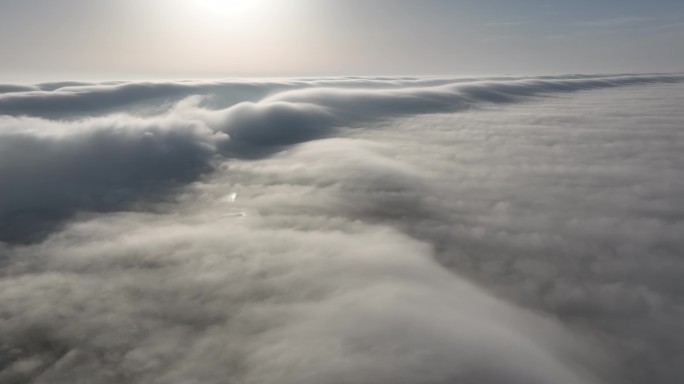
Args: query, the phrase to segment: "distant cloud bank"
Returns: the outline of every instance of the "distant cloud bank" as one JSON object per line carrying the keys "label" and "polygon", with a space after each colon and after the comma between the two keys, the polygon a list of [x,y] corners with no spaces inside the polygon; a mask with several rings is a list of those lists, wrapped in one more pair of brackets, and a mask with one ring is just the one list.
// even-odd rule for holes
{"label": "distant cloud bank", "polygon": [[568,384],[679,383],[684,352],[682,290],[684,238],[684,130],[684,75],[621,74],[474,78],[408,78],[404,77],[293,79],[267,81],[56,83],[0,86],[0,383],[245,383]]}

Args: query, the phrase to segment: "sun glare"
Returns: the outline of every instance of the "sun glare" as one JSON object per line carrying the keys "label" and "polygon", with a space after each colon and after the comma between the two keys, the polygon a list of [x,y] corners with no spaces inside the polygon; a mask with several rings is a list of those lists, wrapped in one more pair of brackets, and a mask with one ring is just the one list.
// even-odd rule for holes
{"label": "sun glare", "polygon": [[[232,73],[272,73],[273,63],[278,63],[278,72],[300,64],[302,55],[297,55],[312,45],[310,30],[311,24],[300,22],[304,16],[309,14],[300,1],[268,0],[149,0],[150,11],[154,16],[155,22],[146,24],[149,38],[146,45],[158,52],[155,60],[163,60],[165,69],[189,67],[198,68],[198,72],[213,73],[224,73],[228,67]],[[313,59],[318,60],[318,54]]]}
{"label": "sun glare", "polygon": [[272,0],[178,0],[172,3],[170,2],[164,3],[175,16],[176,20],[184,20],[190,23],[193,29],[213,28],[218,26],[250,29],[258,26],[262,28],[271,24],[273,15],[277,13],[283,2]]}

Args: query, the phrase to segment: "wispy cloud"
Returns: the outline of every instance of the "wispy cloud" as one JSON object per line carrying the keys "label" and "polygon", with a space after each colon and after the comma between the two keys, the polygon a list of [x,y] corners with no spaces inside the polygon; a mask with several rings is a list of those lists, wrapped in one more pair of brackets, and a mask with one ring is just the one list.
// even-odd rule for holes
{"label": "wispy cloud", "polygon": [[606,28],[611,28],[628,26],[641,24],[647,22],[657,20],[651,17],[647,17],[625,16],[626,17],[610,18],[600,19],[584,21],[579,21],[574,23],[574,25],[579,26],[585,27]]}
{"label": "wispy cloud", "polygon": [[501,22],[495,22],[487,23],[484,25],[490,27],[503,28],[510,28],[522,26],[529,24],[528,22],[518,21],[503,21]]}

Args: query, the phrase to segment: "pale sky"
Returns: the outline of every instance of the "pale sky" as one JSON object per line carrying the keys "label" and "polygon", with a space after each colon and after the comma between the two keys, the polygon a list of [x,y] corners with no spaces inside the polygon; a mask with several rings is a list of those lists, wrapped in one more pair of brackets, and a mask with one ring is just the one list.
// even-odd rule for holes
{"label": "pale sky", "polygon": [[208,78],[254,76],[526,74],[537,73],[605,72],[684,72],[684,1],[678,0],[353,0],[0,0],[0,82],[17,82],[72,79]]}

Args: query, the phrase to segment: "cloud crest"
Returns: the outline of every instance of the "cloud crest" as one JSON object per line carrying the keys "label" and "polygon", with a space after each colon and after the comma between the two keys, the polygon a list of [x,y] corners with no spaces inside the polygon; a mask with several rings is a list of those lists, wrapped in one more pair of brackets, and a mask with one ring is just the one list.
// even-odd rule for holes
{"label": "cloud crest", "polygon": [[[509,103],[544,94],[629,85],[681,82],[684,77],[676,75],[624,75],[607,77],[576,76],[560,77],[472,79],[330,79],[268,83],[125,83],[91,84],[63,82],[37,85],[42,91],[19,91],[0,96],[0,113],[28,115],[33,117],[3,117],[0,121],[0,163],[0,183],[5,186],[0,194],[0,241],[31,241],[46,235],[67,218],[80,211],[104,211],[122,209],[127,205],[196,179],[212,168],[216,157],[241,158],[264,157],[286,146],[332,135],[334,130],[341,127],[353,127],[396,116],[465,110],[493,103]],[[257,101],[235,101],[241,98],[251,98],[274,93]],[[45,116],[58,116],[59,120],[45,120]],[[91,118],[92,113],[105,115]],[[284,88],[298,88],[280,92]]]}

